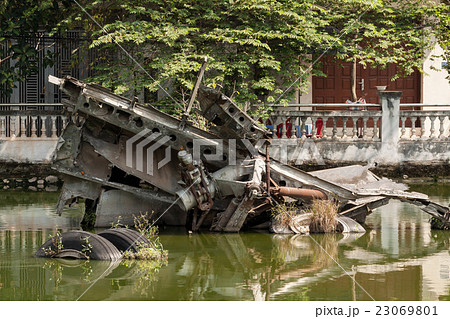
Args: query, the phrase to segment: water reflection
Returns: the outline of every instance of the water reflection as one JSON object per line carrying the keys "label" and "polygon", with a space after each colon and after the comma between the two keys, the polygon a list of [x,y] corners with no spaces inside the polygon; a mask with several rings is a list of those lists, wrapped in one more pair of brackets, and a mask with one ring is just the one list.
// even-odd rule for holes
{"label": "water reflection", "polygon": [[432,300],[449,298],[449,274],[450,262],[449,249],[450,233],[443,231],[432,232],[429,244],[416,255],[404,255],[400,258],[394,258],[379,246],[383,243],[373,231],[359,237],[336,234],[317,235],[313,236],[297,235],[282,236],[263,233],[229,234],[200,234],[188,236],[181,232],[161,235],[161,239],[169,254],[168,265],[161,268],[144,261],[124,261],[116,263],[96,261],[59,260],[34,258],[33,254],[45,237],[43,231],[1,231],[0,300],[75,300],[82,296],[82,300],[328,300],[371,300],[369,296],[353,282],[352,277],[377,300]]}
{"label": "water reflection", "polygon": [[[449,232],[433,232],[437,237],[433,236],[427,247],[420,251],[418,255],[403,255],[403,258],[394,258],[379,246],[373,233],[367,233],[358,238],[345,237],[341,234],[335,234],[308,236],[284,236],[264,234],[195,235],[184,244],[190,246],[177,249],[179,244],[166,242],[165,246],[169,251],[169,269],[163,269],[161,275],[174,276],[179,288],[184,290],[184,297],[189,300],[233,299],[256,300],[342,300],[367,300],[371,299],[363,290],[356,286],[349,275],[355,279],[377,300],[388,300],[393,299],[412,300],[448,298],[449,282],[441,278],[442,269],[446,269],[450,263],[448,238]],[[168,291],[165,297],[170,298],[170,288],[174,288],[175,283],[168,288],[165,276],[164,287],[158,287],[157,291]],[[425,287],[422,280],[434,283]],[[439,257],[440,263],[431,262]],[[439,277],[427,275],[439,273]]]}
{"label": "water reflection", "polygon": [[[81,295],[81,300],[371,300],[371,296],[377,300],[450,300],[450,231],[431,231],[428,222],[428,216],[412,206],[396,201],[376,210],[367,220],[368,228],[366,234],[289,235],[275,235],[267,233],[215,234],[204,233],[188,235],[183,228],[160,229],[162,243],[169,252],[168,265],[160,267],[141,261],[124,261],[117,263],[97,261],[71,261],[33,258],[34,253],[53,231],[55,225],[71,228],[70,212],[58,219],[51,207],[58,197],[53,194],[47,198],[14,199],[16,204],[9,199],[0,203],[0,222],[7,221],[9,230],[0,230],[0,300],[77,300]],[[24,213],[32,208],[42,213],[47,220],[42,221],[35,218],[23,219]],[[449,202],[450,194],[440,191],[434,200],[444,203]],[[47,226],[37,231],[36,225]],[[365,289],[355,284],[355,280]]]}
{"label": "water reflection", "polygon": [[5,191],[0,191],[0,230],[4,229],[11,230],[20,230],[53,229],[57,228],[68,229],[72,229],[79,228],[79,224],[82,217],[83,207],[82,203],[75,205],[71,208],[63,210],[62,216],[58,216],[56,212],[56,204],[59,196],[59,192],[36,192],[16,190],[9,190]]}

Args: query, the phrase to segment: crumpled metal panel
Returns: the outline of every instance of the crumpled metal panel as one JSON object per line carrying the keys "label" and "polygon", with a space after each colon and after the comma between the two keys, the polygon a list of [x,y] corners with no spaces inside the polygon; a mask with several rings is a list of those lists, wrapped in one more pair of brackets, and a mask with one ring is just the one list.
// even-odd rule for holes
{"label": "crumpled metal panel", "polygon": [[[133,167],[128,166],[126,162],[126,138],[123,136],[116,145],[96,138],[88,134],[84,134],[83,138],[95,149],[95,152],[103,157],[113,165],[118,167],[125,172],[129,174],[137,177],[169,193],[173,194],[183,189],[178,183],[180,176],[177,161],[171,161],[159,169],[154,169],[152,175],[149,175],[146,170],[146,165],[143,165],[143,171],[138,170],[135,166]],[[162,147],[154,151],[153,156],[153,167],[158,167],[158,163],[165,157],[165,151]],[[147,155],[144,151],[142,161],[146,164],[147,162]],[[176,158],[176,152],[171,149],[171,158]]]}
{"label": "crumpled metal panel", "polygon": [[216,125],[210,129],[224,138],[241,140],[242,139],[248,139],[254,142],[266,138],[268,132],[261,128],[257,122],[252,119],[249,115],[241,110],[231,99],[219,92],[211,88],[203,86],[199,88],[199,93],[198,98],[203,116]]}
{"label": "crumpled metal panel", "polygon": [[70,176],[64,176],[64,183],[62,188],[60,194],[57,205],[57,211],[58,215],[61,215],[62,211],[66,205],[71,204],[78,197],[94,200],[98,198],[101,192],[102,188],[102,184],[95,183],[85,180],[80,179]]}
{"label": "crumpled metal panel", "polygon": [[111,221],[116,221],[120,220],[121,223],[127,225],[134,225],[134,216],[138,217],[142,214],[153,212],[151,219],[156,221],[160,216],[162,217],[158,220],[159,224],[163,224],[171,226],[184,226],[186,223],[187,213],[183,211],[176,205],[172,202],[168,203],[160,200],[156,197],[152,198],[119,190],[102,191],[97,208],[95,227],[111,227]]}

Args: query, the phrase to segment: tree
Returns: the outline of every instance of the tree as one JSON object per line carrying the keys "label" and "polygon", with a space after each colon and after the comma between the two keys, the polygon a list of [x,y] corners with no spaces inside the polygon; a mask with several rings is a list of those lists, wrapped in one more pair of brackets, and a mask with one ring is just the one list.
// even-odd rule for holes
{"label": "tree", "polygon": [[[205,83],[218,87],[241,103],[268,102],[286,102],[292,97],[289,93],[279,99],[281,91],[300,78],[292,88],[297,90],[306,81],[305,72],[307,67],[318,55],[332,51],[337,60],[350,61],[372,67],[385,67],[394,62],[400,71],[395,77],[411,74],[415,69],[421,70],[425,51],[433,47],[435,38],[444,43],[449,40],[442,33],[443,21],[448,18],[448,6],[429,0],[358,0],[318,1],[266,0],[218,1],[207,0],[200,3],[187,0],[161,1],[157,0],[137,1],[115,1],[115,13],[127,18],[119,21],[103,15],[103,21],[112,21],[104,26],[110,35],[98,31],[92,45],[113,49],[118,48],[114,42],[119,43],[138,60],[143,68],[139,67],[124,54],[113,57],[100,67],[107,72],[95,79],[112,87],[119,93],[144,87],[151,92],[157,89],[159,85],[169,84],[179,92],[182,100],[186,99],[204,55],[211,59]],[[356,101],[356,76],[354,76],[353,87]],[[320,74],[316,66],[310,71],[314,74]]]}
{"label": "tree", "polygon": [[[27,0],[17,1],[1,0],[0,5],[0,81],[1,95],[10,95],[17,82],[24,81],[27,76],[37,71],[37,66],[38,54],[43,50],[44,64],[51,65],[55,58],[50,50],[45,51],[49,47],[40,46],[40,42],[43,37],[45,32],[55,33],[59,30],[58,25],[62,17],[69,9],[71,0],[63,1],[47,0],[39,1]],[[31,39],[37,39],[37,45],[31,43]]]}
{"label": "tree", "polygon": [[441,6],[440,11],[441,9],[440,15],[439,26],[437,35],[437,39],[439,44],[444,51],[442,58],[447,62],[446,67],[447,73],[447,78],[450,82],[450,28],[450,0],[441,1],[446,5]]}
{"label": "tree", "polygon": [[449,6],[432,0],[395,0],[373,1],[342,0],[338,1],[318,1],[328,15],[328,33],[337,39],[339,39],[335,47],[335,60],[342,60],[353,63],[352,97],[356,102],[356,64],[360,63],[365,67],[386,67],[390,64],[396,64],[399,71],[392,80],[403,75],[409,75],[416,69],[421,71],[425,57],[425,52],[432,49],[435,45],[437,40],[448,47],[448,29],[445,37],[442,32],[446,23],[448,28]]}
{"label": "tree", "polygon": [[214,0],[197,1],[179,0],[162,1],[158,0],[134,1],[127,0],[115,2],[115,13],[125,18],[119,21],[103,16],[103,21],[112,21],[104,26],[110,35],[104,34],[102,30],[95,33],[94,46],[112,50],[117,50],[116,41],[139,62],[139,66],[121,51],[98,67],[108,72],[97,76],[95,80],[114,88],[117,93],[145,87],[149,92],[155,91],[159,85],[169,84],[179,92],[178,98],[184,101],[192,88],[195,77],[205,56],[209,61],[205,83],[221,89],[240,102],[249,104],[261,98],[268,102],[274,101],[276,95],[281,93],[280,88],[287,85],[306,68],[308,60],[305,55],[329,40],[329,36],[316,27],[322,24],[321,9],[309,1],[250,0],[244,1]]}
{"label": "tree", "polygon": [[[338,0],[334,1],[316,0],[205,0],[201,2],[193,0],[115,0],[79,1],[83,10],[68,0],[73,7],[67,8],[67,1],[24,1],[20,3],[3,0],[0,43],[4,48],[9,45],[11,37],[18,37],[23,30],[32,33],[40,29],[66,29],[78,26],[92,34],[91,46],[99,49],[101,53],[96,63],[97,75],[90,80],[111,88],[117,93],[137,94],[143,90],[153,97],[158,88],[164,87],[177,101],[177,107],[182,108],[189,95],[199,68],[205,57],[210,58],[204,83],[220,89],[245,107],[254,103],[282,103],[290,100],[294,91],[305,86],[309,72],[320,75],[318,64],[310,65],[322,55],[331,52],[336,58],[368,66],[385,66],[394,62],[404,74],[410,73],[416,68],[421,70],[425,50],[431,47],[436,39],[449,52],[449,5],[429,0]],[[13,82],[23,79],[33,68],[33,58],[37,51],[22,41],[7,49],[9,55],[5,57],[18,63],[8,65],[1,63],[0,82],[11,87]]]}

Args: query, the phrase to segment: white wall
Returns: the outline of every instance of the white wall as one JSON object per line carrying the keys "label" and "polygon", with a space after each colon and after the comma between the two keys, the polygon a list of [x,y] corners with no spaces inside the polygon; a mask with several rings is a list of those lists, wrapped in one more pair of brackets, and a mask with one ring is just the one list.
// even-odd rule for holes
{"label": "white wall", "polygon": [[[442,62],[444,62],[443,58],[433,58],[433,54],[434,55],[439,55],[443,53],[442,49],[439,45],[435,45],[437,46],[428,54],[426,59],[424,63],[424,70],[425,74],[423,74],[422,79],[422,103],[427,104],[439,104],[450,105],[450,81],[445,77],[449,75],[447,71],[442,69]],[[432,67],[441,70],[439,71],[433,70]],[[434,60],[432,62],[432,57]]]}

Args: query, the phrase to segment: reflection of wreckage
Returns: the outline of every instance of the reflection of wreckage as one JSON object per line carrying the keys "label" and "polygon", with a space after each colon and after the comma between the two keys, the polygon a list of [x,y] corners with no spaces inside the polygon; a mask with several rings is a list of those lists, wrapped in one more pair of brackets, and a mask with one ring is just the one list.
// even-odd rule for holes
{"label": "reflection of wreckage", "polygon": [[364,222],[366,216],[375,208],[387,203],[391,197],[416,204],[444,225],[450,225],[448,208],[432,202],[423,194],[405,192],[404,186],[374,175],[364,167],[352,166],[307,173],[269,158],[267,145],[270,141],[262,128],[226,96],[210,88],[200,87],[198,99],[200,106],[198,113],[211,123],[210,132],[194,127],[185,117],[180,120],[149,106],[113,94],[107,89],[94,85],[90,85],[69,77],[62,79],[50,77],[51,82],[58,85],[70,97],[63,102],[72,119],[64,130],[54,156],[53,167],[65,176],[63,187],[58,204],[58,212],[78,198],[86,199],[85,219],[89,211],[95,215],[95,227],[106,227],[122,216],[122,223],[132,224],[132,215],[153,210],[159,223],[170,225],[185,225],[195,230],[206,226],[215,231],[236,232],[242,229],[264,225],[268,226],[271,219],[271,206],[288,198],[298,201],[300,208],[315,199],[333,199],[339,202],[340,222],[344,232],[362,228],[357,222]]}

